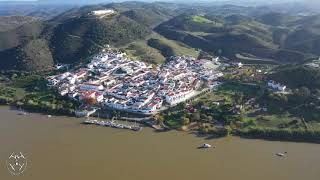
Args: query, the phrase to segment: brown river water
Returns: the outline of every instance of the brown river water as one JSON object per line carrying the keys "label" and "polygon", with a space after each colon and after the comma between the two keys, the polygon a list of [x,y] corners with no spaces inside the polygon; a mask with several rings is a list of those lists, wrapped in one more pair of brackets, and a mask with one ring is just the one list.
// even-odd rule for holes
{"label": "brown river water", "polygon": [[[23,180],[92,180],[100,179],[108,180],[162,180],[166,179],[171,180],[211,180],[215,179],[224,180],[302,180],[320,180],[320,144],[283,142],[242,139],[235,137],[216,139],[208,139],[183,132],[174,131],[157,133],[148,127],[139,132],[133,132],[126,130],[113,129],[106,127],[85,126],[79,123],[84,119],[79,119],[61,116],[49,118],[45,115],[37,114],[17,115],[17,111],[10,110],[6,107],[0,107],[0,180],[18,179]],[[10,174],[6,166],[6,161],[12,152],[21,152],[26,156],[28,163],[27,168],[20,176],[14,176]],[[214,149],[196,149],[201,143],[209,143],[217,147]],[[274,153],[288,151],[287,157],[277,157]]]}

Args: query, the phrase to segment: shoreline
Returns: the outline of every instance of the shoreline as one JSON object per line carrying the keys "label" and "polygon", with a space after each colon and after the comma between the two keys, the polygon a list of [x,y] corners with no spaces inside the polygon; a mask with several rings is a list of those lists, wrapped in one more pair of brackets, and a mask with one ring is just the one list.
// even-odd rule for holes
{"label": "shoreline", "polygon": [[261,128],[253,128],[249,130],[237,130],[234,135],[241,137],[241,138],[252,139],[261,139],[271,141],[276,141],[293,142],[297,142],[295,143],[301,142],[317,144],[320,144],[320,131],[308,130],[302,130],[296,129],[292,130],[284,129]]}
{"label": "shoreline", "polygon": [[[239,129],[231,131],[230,134],[226,133],[224,134],[220,134],[216,132],[212,133],[203,133],[198,130],[188,131],[184,131],[178,128],[174,128],[170,127],[169,131],[174,130],[181,132],[187,132],[197,134],[203,137],[212,138],[222,138],[230,136],[248,139],[262,140],[271,141],[292,142],[299,143],[305,143],[320,144],[320,131],[306,130],[302,130],[296,129],[298,130],[280,129],[262,128],[257,127],[249,129]],[[23,108],[29,113],[38,113],[44,115],[64,116],[69,117],[77,117],[73,114],[53,113],[49,113],[44,111],[38,110],[32,110],[27,108]],[[8,110],[13,111],[19,111],[19,107],[15,105],[4,105],[0,105],[0,106],[4,107],[8,107]],[[143,121],[137,121],[137,123],[143,124],[153,129],[157,132],[161,132]],[[122,122],[121,118],[118,119]]]}

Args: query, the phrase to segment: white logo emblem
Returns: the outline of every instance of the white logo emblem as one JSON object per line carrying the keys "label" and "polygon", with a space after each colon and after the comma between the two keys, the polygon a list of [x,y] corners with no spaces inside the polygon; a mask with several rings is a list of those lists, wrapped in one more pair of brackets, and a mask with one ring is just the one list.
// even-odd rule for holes
{"label": "white logo emblem", "polygon": [[21,152],[17,153],[13,152],[9,157],[6,162],[7,167],[9,171],[12,175],[20,175],[26,170],[27,164],[27,160],[26,158]]}

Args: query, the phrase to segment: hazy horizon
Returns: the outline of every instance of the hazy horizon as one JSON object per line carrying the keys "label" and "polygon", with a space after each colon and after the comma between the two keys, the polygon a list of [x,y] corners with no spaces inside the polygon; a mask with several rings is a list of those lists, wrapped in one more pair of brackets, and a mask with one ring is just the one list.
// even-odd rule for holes
{"label": "hazy horizon", "polygon": [[293,2],[297,2],[308,1],[312,2],[312,1],[316,2],[318,0],[270,0],[267,2],[264,0],[159,0],[161,1],[157,0],[68,0],[67,2],[64,0],[0,0],[0,1],[5,2],[55,2],[74,3],[81,3],[86,2],[84,3],[89,3],[102,2],[100,3],[107,2],[117,2],[134,1],[153,2],[175,2],[179,1],[188,2],[231,2],[235,3],[242,2],[256,2],[263,3],[261,2],[268,3],[274,3]]}
{"label": "hazy horizon", "polygon": [[[135,1],[142,2],[163,2],[182,3],[186,4],[190,3],[197,4],[203,4],[208,3],[218,5],[230,4],[234,5],[247,6],[262,6],[267,5],[291,3],[294,5],[294,2],[300,3],[304,3],[303,7],[304,6],[314,10],[320,9],[320,0],[267,0],[269,1],[261,0],[67,0],[69,1],[63,0],[0,0],[1,3],[15,4],[16,3],[28,4],[29,3],[34,5],[39,3],[39,5],[53,4],[57,5],[61,4],[81,6],[83,5],[98,4],[105,4],[114,2],[115,3]],[[299,7],[298,4],[297,7]]]}

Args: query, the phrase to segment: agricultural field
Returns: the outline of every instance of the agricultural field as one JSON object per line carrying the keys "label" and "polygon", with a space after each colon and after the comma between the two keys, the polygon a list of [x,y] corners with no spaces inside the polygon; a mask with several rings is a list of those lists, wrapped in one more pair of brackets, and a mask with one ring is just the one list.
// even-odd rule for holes
{"label": "agricultural field", "polygon": [[212,23],[212,21],[204,17],[199,15],[194,15],[196,16],[192,16],[192,20],[195,22],[200,23]]}
{"label": "agricultural field", "polygon": [[198,57],[199,53],[194,49],[189,47],[183,43],[172,40],[170,40],[156,33],[153,33],[144,40],[139,40],[129,44],[129,45],[121,47],[120,48],[124,50],[128,55],[134,59],[144,61],[153,64],[161,64],[165,63],[166,59],[172,56],[177,56],[186,55],[196,57]]}

